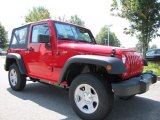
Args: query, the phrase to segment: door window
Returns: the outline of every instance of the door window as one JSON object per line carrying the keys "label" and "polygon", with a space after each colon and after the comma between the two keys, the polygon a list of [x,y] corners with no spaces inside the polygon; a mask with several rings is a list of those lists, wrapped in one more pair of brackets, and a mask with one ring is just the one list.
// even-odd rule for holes
{"label": "door window", "polygon": [[156,55],[160,55],[160,50],[159,48],[156,52]]}
{"label": "door window", "polygon": [[146,54],[146,56],[153,56],[155,54],[155,50],[151,50],[150,52],[149,50]]}
{"label": "door window", "polygon": [[48,24],[43,24],[39,25],[33,26],[32,33],[32,37],[31,42],[34,43],[38,43],[39,42],[38,39],[38,35],[42,34],[43,35],[50,35]]}

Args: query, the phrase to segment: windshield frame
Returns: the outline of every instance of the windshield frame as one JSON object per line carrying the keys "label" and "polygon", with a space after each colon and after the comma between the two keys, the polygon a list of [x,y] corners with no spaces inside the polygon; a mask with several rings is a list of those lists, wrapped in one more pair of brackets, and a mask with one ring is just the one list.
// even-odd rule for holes
{"label": "windshield frame", "polygon": [[[55,31],[57,41],[58,40],[65,40],[78,42],[82,42],[96,44],[95,38],[94,37],[90,30],[80,26],[72,24],[62,22],[56,21],[54,21],[53,24]],[[59,23],[60,24],[73,26],[77,28],[84,29],[86,31],[87,31],[88,34],[90,38],[91,42],[83,40],[69,38],[59,39],[58,36],[58,31],[56,25],[56,23]]]}

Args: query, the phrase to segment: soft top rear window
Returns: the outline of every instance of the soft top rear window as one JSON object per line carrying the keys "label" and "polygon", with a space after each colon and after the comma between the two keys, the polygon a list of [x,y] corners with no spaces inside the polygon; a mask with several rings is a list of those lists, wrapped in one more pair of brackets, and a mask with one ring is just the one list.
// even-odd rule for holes
{"label": "soft top rear window", "polygon": [[29,25],[25,26],[22,27],[18,28],[17,28],[12,31],[12,34],[10,44],[10,48],[17,48],[26,49],[27,47],[28,35]]}

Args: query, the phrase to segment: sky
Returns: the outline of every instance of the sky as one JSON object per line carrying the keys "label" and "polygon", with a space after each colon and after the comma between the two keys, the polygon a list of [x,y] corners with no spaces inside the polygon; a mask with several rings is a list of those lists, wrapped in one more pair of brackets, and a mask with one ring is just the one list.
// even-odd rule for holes
{"label": "sky", "polygon": [[[13,28],[20,26],[25,23],[25,17],[32,8],[35,7],[42,6],[48,9],[51,15],[52,19],[59,16],[64,16],[68,18],[72,15],[73,15],[77,14],[84,22],[85,20],[85,27],[90,29],[95,37],[104,25],[111,25],[110,30],[116,34],[122,45],[123,46],[127,48],[135,47],[135,44],[139,41],[134,37],[129,36],[131,35],[126,35],[123,33],[123,29],[129,25],[128,21],[124,19],[117,17],[111,16],[110,7],[112,0],[2,0],[0,6],[0,22],[5,28],[8,32],[10,38],[11,32]],[[159,47],[160,47],[160,38],[155,38],[150,45],[155,44]]]}

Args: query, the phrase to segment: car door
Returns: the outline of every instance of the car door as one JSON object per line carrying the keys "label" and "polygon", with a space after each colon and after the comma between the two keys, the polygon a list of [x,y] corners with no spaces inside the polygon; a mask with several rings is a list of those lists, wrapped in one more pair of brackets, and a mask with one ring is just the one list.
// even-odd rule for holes
{"label": "car door", "polygon": [[28,46],[26,58],[26,63],[25,61],[27,67],[29,76],[46,80],[51,80],[52,70],[52,56],[53,58],[51,46],[51,40],[48,44],[48,46],[47,47],[46,43],[40,43],[38,39],[39,35],[50,35],[49,25],[46,23],[42,23],[40,24],[32,25],[31,27],[31,31],[30,40],[28,44]]}
{"label": "car door", "polygon": [[146,58],[149,59],[153,59],[155,55],[155,50],[151,50],[146,53]]}
{"label": "car door", "polygon": [[155,53],[155,56],[156,60],[160,60],[160,49],[157,49]]}

